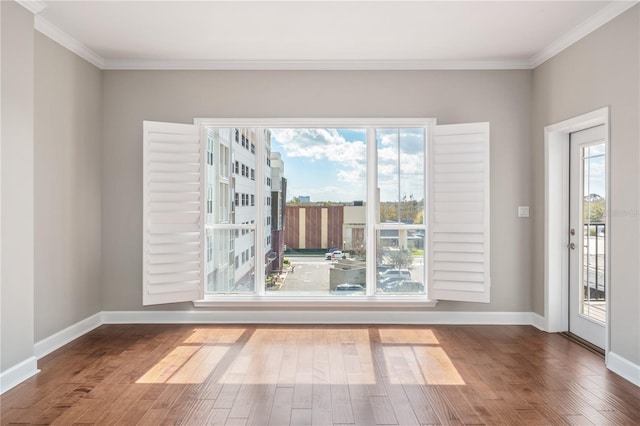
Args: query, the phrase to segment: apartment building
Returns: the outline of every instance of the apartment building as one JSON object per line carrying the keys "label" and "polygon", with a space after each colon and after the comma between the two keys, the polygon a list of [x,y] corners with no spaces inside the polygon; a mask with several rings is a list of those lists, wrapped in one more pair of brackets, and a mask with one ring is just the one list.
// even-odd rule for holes
{"label": "apartment building", "polygon": [[284,237],[285,227],[286,220],[285,220],[287,189],[287,180],[284,176],[284,164],[281,154],[277,152],[271,152],[270,160],[271,180],[271,210],[271,250],[266,252],[267,271],[272,271],[283,270],[284,253],[286,248]]}
{"label": "apartment building", "polygon": [[[206,174],[207,178],[206,253],[206,293],[248,291],[252,291],[254,287],[254,270],[262,264],[256,261],[256,222],[262,222],[265,237],[263,242],[266,259],[264,263],[265,273],[272,269],[271,263],[278,258],[270,254],[279,252],[282,244],[273,249],[271,230],[274,222],[282,229],[283,219],[273,215],[281,214],[282,209],[274,211],[272,207],[272,184],[277,181],[275,194],[282,193],[283,163],[278,153],[271,153],[270,144],[271,135],[269,129],[258,135],[255,129],[243,128],[209,128],[207,136]],[[263,148],[264,165],[263,199],[259,199],[256,177],[257,162],[261,161],[256,154],[256,144],[259,138]],[[276,155],[277,168],[271,169],[271,155]],[[262,217],[258,218],[260,202],[263,202]]]}

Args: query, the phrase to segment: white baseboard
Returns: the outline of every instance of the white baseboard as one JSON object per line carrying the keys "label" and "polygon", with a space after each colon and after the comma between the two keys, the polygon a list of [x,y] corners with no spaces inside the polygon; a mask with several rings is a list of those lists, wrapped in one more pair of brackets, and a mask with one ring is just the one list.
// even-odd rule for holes
{"label": "white baseboard", "polygon": [[0,373],[0,394],[5,392],[38,373],[39,371],[37,367],[37,360],[35,356],[29,358]]}
{"label": "white baseboard", "polygon": [[102,316],[104,324],[135,323],[205,323],[284,324],[435,324],[528,325],[532,325],[532,312],[462,312],[440,311],[354,311],[342,310],[338,311],[322,310],[235,310],[219,311],[103,311]]}
{"label": "white baseboard", "polygon": [[640,365],[635,364],[613,352],[607,353],[606,367],[610,370],[639,387],[640,387]]}
{"label": "white baseboard", "polygon": [[39,359],[45,356],[59,348],[69,343],[103,324],[102,313],[100,312],[76,323],[54,334],[35,343],[34,348],[34,353],[36,358]]}
{"label": "white baseboard", "polygon": [[530,317],[531,319],[529,324],[537,328],[542,331],[546,331],[545,318],[542,316],[534,312],[530,312]]}

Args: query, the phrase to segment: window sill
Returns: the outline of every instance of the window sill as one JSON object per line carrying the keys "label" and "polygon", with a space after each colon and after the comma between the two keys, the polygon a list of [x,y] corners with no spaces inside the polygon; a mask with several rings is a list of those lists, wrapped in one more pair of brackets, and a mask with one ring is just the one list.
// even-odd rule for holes
{"label": "window sill", "polygon": [[207,296],[202,300],[193,301],[195,308],[209,308],[213,307],[224,308],[244,308],[277,309],[281,308],[292,309],[298,308],[307,309],[355,309],[370,310],[432,308],[436,306],[438,300],[418,299],[414,296],[357,296],[284,296],[224,295],[222,296]]}

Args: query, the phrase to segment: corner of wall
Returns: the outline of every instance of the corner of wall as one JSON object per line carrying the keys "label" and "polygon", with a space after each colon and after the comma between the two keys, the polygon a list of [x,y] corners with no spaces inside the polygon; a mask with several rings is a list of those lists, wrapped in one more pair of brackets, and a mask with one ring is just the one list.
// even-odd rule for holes
{"label": "corner of wall", "polygon": [[640,387],[640,365],[634,363],[620,356],[613,352],[608,352],[606,362],[606,367],[610,370],[615,373],[639,387]]}
{"label": "corner of wall", "polygon": [[0,394],[1,394],[11,389],[39,372],[37,365],[37,360],[35,356],[32,356],[0,373]]}

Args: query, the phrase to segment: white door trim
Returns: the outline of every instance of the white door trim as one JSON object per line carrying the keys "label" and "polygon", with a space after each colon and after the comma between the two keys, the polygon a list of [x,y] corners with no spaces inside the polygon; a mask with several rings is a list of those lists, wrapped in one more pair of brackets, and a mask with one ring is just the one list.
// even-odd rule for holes
{"label": "white door trim", "polygon": [[[568,331],[568,272],[569,258],[567,249],[569,222],[568,206],[569,194],[569,134],[575,132],[599,125],[604,124],[607,137],[606,150],[607,190],[607,226],[610,227],[610,180],[609,153],[610,149],[609,136],[609,107],[606,107],[545,127],[544,131],[545,141],[545,209],[544,252],[545,264],[544,269],[545,291],[545,327],[548,332]],[[606,281],[608,284],[607,309],[609,313],[611,289],[609,277],[609,258],[606,259]],[[609,353],[609,329],[610,325],[608,321],[605,331],[605,354]],[[610,238],[606,238],[607,252],[610,252]]]}

